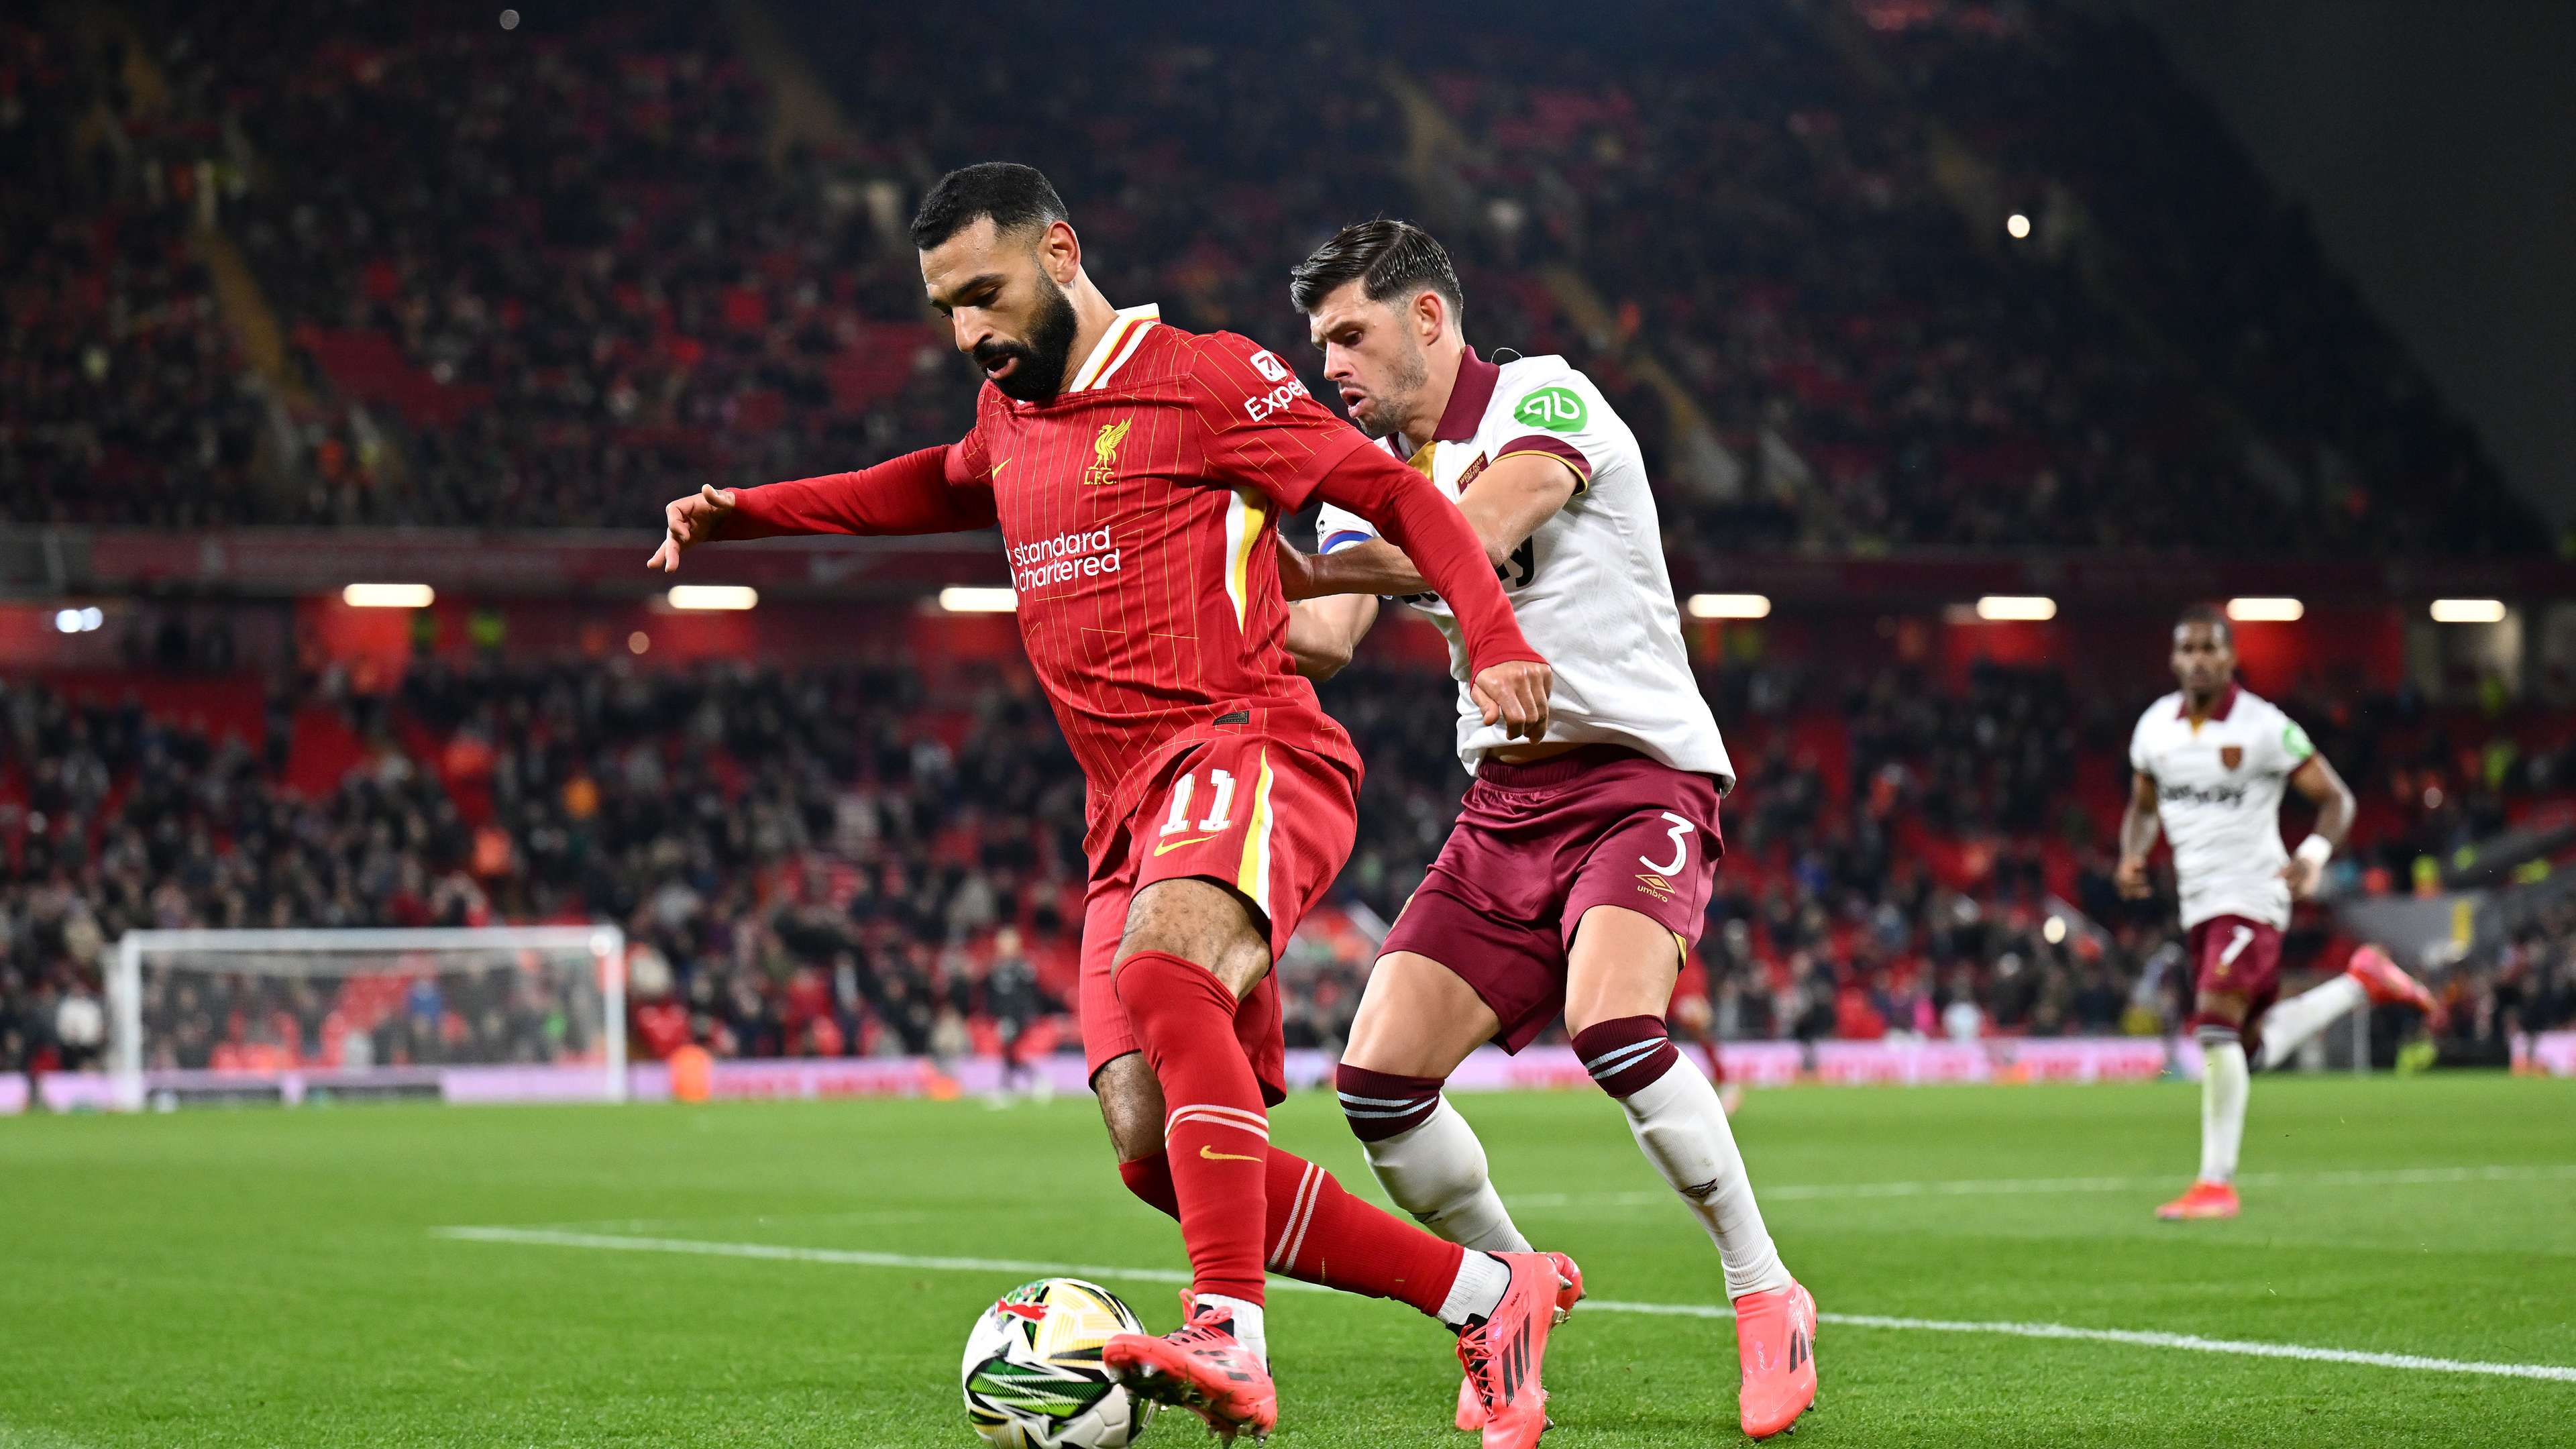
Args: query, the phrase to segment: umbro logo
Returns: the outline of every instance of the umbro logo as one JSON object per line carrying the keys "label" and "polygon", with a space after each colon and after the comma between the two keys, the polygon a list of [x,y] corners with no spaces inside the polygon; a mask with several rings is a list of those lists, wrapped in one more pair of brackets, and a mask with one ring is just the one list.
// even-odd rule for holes
{"label": "umbro logo", "polygon": [[1654,872],[1642,872],[1637,877],[1640,893],[1648,895],[1659,901],[1668,901],[1674,898],[1677,890],[1665,876]]}

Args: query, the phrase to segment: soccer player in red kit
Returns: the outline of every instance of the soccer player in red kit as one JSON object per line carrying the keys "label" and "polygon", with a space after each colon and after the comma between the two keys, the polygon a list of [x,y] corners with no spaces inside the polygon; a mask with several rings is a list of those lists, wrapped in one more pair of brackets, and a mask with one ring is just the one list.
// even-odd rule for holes
{"label": "soccer player in red kit", "polygon": [[987,378],[966,438],[857,471],[674,500],[654,564],[668,571],[696,543],[789,534],[909,534],[1001,528],[1026,650],[1090,785],[1080,1013],[1092,1078],[1129,1188],[1179,1221],[1193,1268],[1187,1323],[1170,1336],[1120,1335],[1104,1348],[1106,1366],[1141,1394],[1195,1408],[1221,1436],[1268,1433],[1278,1417],[1263,1328],[1263,1269],[1409,1303],[1459,1331],[1459,1357],[1491,1408],[1487,1446],[1529,1446],[1546,1425],[1539,1362],[1574,1265],[1556,1254],[1468,1252],[1351,1197],[1323,1169],[1269,1145],[1266,1108],[1284,1098],[1282,1030],[1272,961],[1343,864],[1355,836],[1356,750],[1290,663],[1276,557],[1275,520],[1316,496],[1368,517],[1420,563],[1462,619],[1487,717],[1531,738],[1545,731],[1550,670],[1523,638],[1481,546],[1453,503],[1318,404],[1281,360],[1235,334],[1194,335],[1160,323],[1153,307],[1114,309],[1088,277],[1063,202],[1035,169],[993,162],[950,173],[929,192],[912,226],[928,295]]}

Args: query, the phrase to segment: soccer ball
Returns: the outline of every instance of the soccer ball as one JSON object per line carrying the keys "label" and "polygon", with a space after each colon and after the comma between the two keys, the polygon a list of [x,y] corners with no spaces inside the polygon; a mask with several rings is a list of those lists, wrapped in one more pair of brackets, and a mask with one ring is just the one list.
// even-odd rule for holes
{"label": "soccer ball", "polygon": [[1110,1377],[1102,1365],[1102,1347],[1113,1334],[1142,1331],[1139,1321],[1122,1301],[1106,1289],[1083,1280],[1058,1277],[1029,1282],[1010,1291],[979,1316],[969,1336],[962,1363],[963,1394],[969,1422],[984,1442],[1007,1449],[1123,1449],[1141,1434],[1157,1405],[1133,1396]]}

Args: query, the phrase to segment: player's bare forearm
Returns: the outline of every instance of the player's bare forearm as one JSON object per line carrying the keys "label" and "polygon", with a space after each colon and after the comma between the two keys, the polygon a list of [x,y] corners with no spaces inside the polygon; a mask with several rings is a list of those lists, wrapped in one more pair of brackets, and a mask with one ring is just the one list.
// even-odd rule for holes
{"label": "player's bare forearm", "polygon": [[1506,738],[1538,740],[1546,736],[1553,671],[1523,635],[1509,603],[1471,528],[1451,502],[1426,478],[1372,448],[1355,448],[1316,483],[1313,494],[1370,520],[1413,560],[1451,609],[1472,665],[1467,687],[1487,724],[1502,724]]}
{"label": "player's bare forearm", "polygon": [[2160,836],[2160,815],[2152,807],[2142,809],[2133,802],[2124,812],[2120,828],[2120,845],[2123,858],[2143,861],[2151,854]]}
{"label": "player's bare forearm", "polygon": [[1348,665],[1378,615],[1379,603],[1374,593],[1319,598],[1291,604],[1285,643],[1299,674],[1314,680],[1330,679]]}
{"label": "player's bare forearm", "polygon": [[[1536,529],[1571,499],[1579,479],[1570,467],[1550,455],[1522,454],[1505,459],[1477,476],[1458,500],[1458,509],[1483,548],[1489,565],[1499,569]],[[1433,586],[1403,550],[1381,539],[1354,544],[1315,559],[1303,597],[1362,593],[1384,596],[1404,596],[1429,591]]]}
{"label": "player's bare forearm", "polygon": [[2348,836],[2356,814],[2355,797],[2346,783],[2323,755],[2310,756],[2290,777],[2290,782],[2317,810],[2314,833],[2339,850]]}
{"label": "player's bare forearm", "polygon": [[2317,895],[2322,887],[2326,863],[2347,837],[2355,814],[2355,800],[2349,788],[2323,756],[2313,754],[2290,774],[2289,783],[2318,808],[2313,831],[2281,871],[2295,898],[2308,899]]}
{"label": "player's bare forearm", "polygon": [[1430,591],[1431,586],[1402,550],[1382,540],[1371,539],[1311,558],[1305,596],[1318,599],[1339,596],[1406,596]]}
{"label": "player's bare forearm", "polygon": [[1508,661],[1544,662],[1524,638],[1482,546],[1454,503],[1420,474],[1371,448],[1354,450],[1318,482],[1315,494],[1369,520],[1416,565],[1426,583],[1448,603],[1467,640],[1469,657],[1479,669]]}
{"label": "player's bare forearm", "polygon": [[2115,886],[2124,897],[2142,898],[2152,892],[2146,876],[2147,861],[2156,844],[2161,825],[2156,784],[2150,776],[2140,771],[2135,777],[2130,798],[2124,808],[2118,835],[2121,856],[2115,875]]}

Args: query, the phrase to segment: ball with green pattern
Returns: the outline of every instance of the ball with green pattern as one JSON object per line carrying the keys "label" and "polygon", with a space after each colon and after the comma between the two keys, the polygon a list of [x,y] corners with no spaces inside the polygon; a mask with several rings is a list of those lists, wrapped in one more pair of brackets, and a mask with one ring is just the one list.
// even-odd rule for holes
{"label": "ball with green pattern", "polygon": [[985,1442],[1007,1449],[1123,1449],[1141,1435],[1156,1405],[1134,1397],[1110,1378],[1102,1364],[1102,1347],[1112,1334],[1141,1331],[1139,1322],[1125,1303],[1106,1289],[1084,1280],[1060,1277],[1037,1280],[1010,1290],[979,1316],[969,1336],[962,1363],[963,1396],[970,1425]]}

